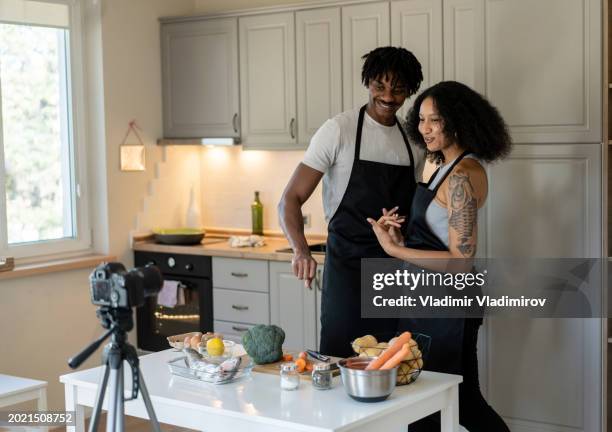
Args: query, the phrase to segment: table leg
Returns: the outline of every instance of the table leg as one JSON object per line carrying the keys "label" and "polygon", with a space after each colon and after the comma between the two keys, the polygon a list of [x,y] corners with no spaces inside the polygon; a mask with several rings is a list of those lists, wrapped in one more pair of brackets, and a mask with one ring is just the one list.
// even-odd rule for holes
{"label": "table leg", "polygon": [[78,404],[77,395],[78,389],[76,386],[65,384],[65,409],[68,411],[75,411],[75,426],[69,426],[66,428],[67,432],[85,432],[85,422],[84,407]]}
{"label": "table leg", "polygon": [[[47,410],[47,395],[46,388],[42,388],[38,390],[37,404],[37,408],[38,412],[45,411]],[[39,430],[42,432],[46,432],[50,429],[47,427],[41,427]]]}
{"label": "table leg", "polygon": [[456,385],[447,390],[447,398],[446,396],[447,404],[441,411],[441,432],[459,432],[459,412],[458,389],[458,385]]}

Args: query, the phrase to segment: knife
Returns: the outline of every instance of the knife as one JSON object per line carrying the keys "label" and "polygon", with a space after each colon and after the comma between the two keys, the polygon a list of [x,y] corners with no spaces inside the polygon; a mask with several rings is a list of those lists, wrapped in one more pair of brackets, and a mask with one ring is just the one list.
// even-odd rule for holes
{"label": "knife", "polygon": [[327,356],[319,353],[319,352],[312,350],[306,350],[306,353],[310,356],[315,359],[326,363],[330,361],[330,357]]}

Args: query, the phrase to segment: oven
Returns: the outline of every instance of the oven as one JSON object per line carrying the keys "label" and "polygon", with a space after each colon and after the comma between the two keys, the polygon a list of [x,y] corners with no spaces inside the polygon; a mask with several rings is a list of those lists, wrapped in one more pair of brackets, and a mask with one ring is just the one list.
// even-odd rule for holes
{"label": "oven", "polygon": [[[160,270],[165,282],[169,283],[170,290],[164,290],[164,299],[158,302],[159,296],[148,297],[145,304],[137,309],[137,343],[139,348],[148,351],[160,351],[168,348],[167,336],[196,331],[204,332],[213,331],[212,259],[208,256],[136,251],[135,256],[135,265],[139,267],[149,264],[156,265]],[[173,293],[169,296],[176,301],[175,305],[170,307],[174,301],[168,303],[168,292]]]}

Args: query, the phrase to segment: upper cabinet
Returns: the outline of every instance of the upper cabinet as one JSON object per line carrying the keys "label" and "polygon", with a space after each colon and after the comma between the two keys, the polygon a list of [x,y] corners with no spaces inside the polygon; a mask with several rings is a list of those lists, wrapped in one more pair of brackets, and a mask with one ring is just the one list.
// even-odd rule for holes
{"label": "upper cabinet", "polygon": [[484,85],[486,95],[498,108],[510,127],[514,141],[521,143],[561,143],[565,142],[598,143],[602,141],[602,26],[602,2],[598,0],[487,0],[484,17],[484,31],[486,67]]}
{"label": "upper cabinet", "polygon": [[343,78],[343,109],[347,110],[364,105],[368,100],[368,91],[361,81],[361,71],[363,63],[362,56],[377,47],[389,45],[390,39],[389,2],[376,2],[342,7],[342,44]]}
{"label": "upper cabinet", "polygon": [[[404,47],[412,51],[422,64],[424,77],[421,90],[443,80],[460,81],[485,95],[497,107],[509,126],[515,143],[599,143],[602,139],[602,43],[601,29],[602,3],[597,0],[393,0],[300,9],[288,12],[241,15],[237,18],[199,19],[167,19],[162,24],[162,48],[164,115],[164,133],[166,137],[240,137],[246,149],[305,149],[317,128],[340,111],[359,107],[368,101],[368,92],[361,82],[362,56],[377,47],[391,45]],[[409,99],[398,115],[404,116],[413,101]]]}
{"label": "upper cabinet", "polygon": [[443,27],[444,43],[444,79],[462,82],[480,93],[485,93],[484,72],[484,47],[485,43],[484,34],[484,0],[445,0],[443,13],[444,19]]}
{"label": "upper cabinet", "polygon": [[[391,2],[391,45],[396,46],[401,46],[412,52],[422,65],[423,80],[420,90],[427,88],[443,79],[443,49],[442,26],[442,0],[404,0]],[[415,95],[406,101],[398,113],[399,117],[404,118],[415,97]]]}
{"label": "upper cabinet", "polygon": [[335,7],[296,12],[296,53],[297,75],[297,118],[298,144],[300,148],[305,148],[316,131],[325,121],[342,111],[341,42],[341,27],[340,8]]}
{"label": "upper cabinet", "polygon": [[218,137],[240,137],[239,118],[238,64],[237,18],[226,18],[197,21],[168,23],[162,23],[161,32],[162,84],[163,104],[163,121],[164,137],[171,138]]}
{"label": "upper cabinet", "polygon": [[294,12],[251,16],[239,18],[240,63],[240,77],[242,142],[245,148],[268,149],[286,148],[297,144],[296,111],[295,39]]}

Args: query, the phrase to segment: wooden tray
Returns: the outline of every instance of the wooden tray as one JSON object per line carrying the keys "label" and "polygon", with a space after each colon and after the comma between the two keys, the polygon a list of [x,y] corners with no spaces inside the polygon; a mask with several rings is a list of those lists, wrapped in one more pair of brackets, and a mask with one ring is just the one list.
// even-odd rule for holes
{"label": "wooden tray", "polygon": [[[255,365],[252,370],[253,372],[266,373],[266,374],[279,375],[280,373],[280,365],[286,361],[281,360],[277,362],[259,365]],[[312,379],[311,372],[306,372],[306,371],[300,374],[301,378],[305,379],[310,380]],[[342,359],[338,357],[330,357],[330,363],[333,364]],[[333,376],[337,376],[341,374],[339,369],[335,369],[331,372]],[[297,353],[290,353],[297,359]]]}

